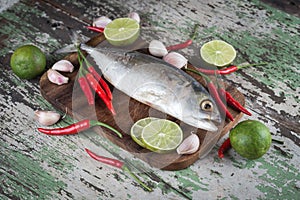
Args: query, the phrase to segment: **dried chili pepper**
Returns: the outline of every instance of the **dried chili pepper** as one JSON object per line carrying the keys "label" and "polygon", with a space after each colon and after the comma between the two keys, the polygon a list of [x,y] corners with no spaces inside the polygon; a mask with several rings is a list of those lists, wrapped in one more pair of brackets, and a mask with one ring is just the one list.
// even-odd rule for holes
{"label": "dried chili pepper", "polygon": [[111,101],[108,98],[105,92],[100,85],[93,75],[91,73],[87,73],[86,76],[87,79],[91,86],[95,91],[98,95],[103,101],[106,105],[109,110],[110,110],[113,115],[115,115],[116,114]]}
{"label": "dried chili pepper", "polygon": [[230,138],[229,138],[227,139],[226,139],[220,147],[218,151],[218,156],[219,158],[223,158],[224,156],[224,152],[231,148]]}
{"label": "dried chili pepper", "polygon": [[226,114],[226,116],[229,120],[234,121],[234,119],[230,112],[229,112],[227,108],[220,97],[218,91],[216,87],[208,76],[198,71],[191,69],[187,68],[186,70],[197,74],[201,76],[206,80],[207,84],[207,88],[208,88],[211,95],[213,97],[217,104],[221,112]]}
{"label": "dried chili pepper", "polygon": [[248,110],[241,105],[238,101],[234,99],[230,93],[226,91],[222,88],[219,87],[218,90],[221,96],[225,97],[226,98],[226,102],[232,107],[250,116],[252,115]]}
{"label": "dried chili pepper", "polygon": [[92,26],[87,26],[88,29],[99,33],[103,33],[104,29],[104,28]]}
{"label": "dried chili pepper", "polygon": [[165,48],[169,51],[182,49],[187,47],[191,45],[192,44],[194,39],[196,35],[196,31],[199,25],[197,23],[194,27],[192,37],[184,42],[179,44],[173,45],[167,47]]}
{"label": "dried chili pepper", "polygon": [[120,161],[116,159],[106,157],[98,155],[89,150],[90,149],[85,148],[85,151],[94,159],[105,164],[107,164],[117,168],[121,169],[126,172],[128,172],[130,176],[131,176],[144,188],[149,191],[152,191],[152,189],[150,188],[141,181],[137,176],[133,174],[130,170],[124,163],[125,162]]}
{"label": "dried chili pepper", "polygon": [[104,123],[95,120],[91,120],[85,119],[70,125],[66,127],[57,128],[51,129],[42,128],[38,128],[38,131],[45,134],[49,135],[53,135],[57,136],[66,135],[76,134],[80,132],[88,129],[94,126],[102,126],[106,128],[107,128],[115,133],[121,138],[122,138],[122,134],[118,131],[110,126]]}
{"label": "dried chili pepper", "polygon": [[264,65],[268,63],[259,63],[255,64],[251,64],[238,66],[232,65],[226,68],[218,70],[207,69],[199,68],[195,68],[202,73],[210,75],[220,74],[221,75],[225,75],[230,74],[242,68],[248,67],[251,66]]}
{"label": "dried chili pepper", "polygon": [[93,66],[89,65],[88,70],[91,74],[92,73],[97,80],[103,88],[107,96],[111,101],[112,99],[112,94],[108,85],[105,81],[98,73],[94,68]]}

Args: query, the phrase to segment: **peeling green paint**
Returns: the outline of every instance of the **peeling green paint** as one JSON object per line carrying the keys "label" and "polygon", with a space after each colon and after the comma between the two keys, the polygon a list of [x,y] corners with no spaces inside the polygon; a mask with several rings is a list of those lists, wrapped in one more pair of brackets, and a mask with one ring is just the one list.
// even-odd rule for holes
{"label": "peeling green paint", "polygon": [[[44,168],[40,166],[40,161],[33,160],[31,155],[27,155],[22,152],[16,151],[9,149],[6,144],[0,141],[1,149],[1,159],[6,161],[4,166],[3,164],[0,169],[1,177],[1,181],[2,185],[9,185],[9,191],[7,187],[3,187],[3,192],[6,196],[11,197],[23,199],[46,199],[50,197],[56,197],[56,193],[57,193],[66,186],[63,182],[58,180],[47,172]],[[19,192],[12,192],[17,191]]]}

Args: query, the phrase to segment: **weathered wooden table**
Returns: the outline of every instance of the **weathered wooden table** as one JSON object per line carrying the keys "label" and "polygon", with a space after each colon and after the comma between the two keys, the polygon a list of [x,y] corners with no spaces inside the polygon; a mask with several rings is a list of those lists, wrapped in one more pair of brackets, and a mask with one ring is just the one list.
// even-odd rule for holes
{"label": "weathered wooden table", "polygon": [[[273,1],[272,6],[259,0],[248,1],[244,0],[225,1],[209,0],[195,1],[119,1],[115,0],[103,1],[88,0],[84,1],[30,0],[23,0],[0,13],[0,43],[1,49],[0,92],[0,125],[1,129],[0,172],[1,176],[0,199],[175,199],[300,199],[300,177],[299,173],[300,159],[299,97],[300,91],[300,36],[299,1]],[[217,149],[227,134],[204,159],[200,159],[188,168],[178,171],[165,171],[152,168],[143,162],[91,131],[73,136],[51,137],[38,133],[36,129],[40,125],[33,120],[33,112],[38,109],[51,110],[55,109],[40,95],[39,78],[31,80],[22,80],[12,73],[9,63],[11,54],[18,46],[29,43],[39,46],[47,55],[47,68],[63,57],[51,53],[71,42],[64,28],[69,27],[78,31],[87,38],[95,36],[94,32],[89,31],[84,27],[90,24],[94,18],[105,15],[113,19],[126,16],[131,10],[140,13],[144,41],[148,42],[153,39],[158,39],[167,44],[173,44],[186,40],[195,23],[199,23],[200,27],[194,43],[195,48],[212,39],[222,39],[232,44],[238,51],[236,63],[268,62],[268,65],[246,68],[223,78],[229,83],[235,86],[245,95],[247,108],[254,114],[250,117],[243,117],[242,120],[251,119],[260,120],[270,128],[274,140],[268,153],[261,158],[253,161],[243,159],[231,149],[221,161],[217,156]],[[135,166],[139,166],[135,171],[146,183],[154,188],[153,192],[144,191],[128,174],[92,160],[84,151],[84,146],[108,156],[131,162]],[[58,126],[65,126],[73,122],[69,116],[60,121]],[[198,53],[188,49],[180,51],[186,56]]]}

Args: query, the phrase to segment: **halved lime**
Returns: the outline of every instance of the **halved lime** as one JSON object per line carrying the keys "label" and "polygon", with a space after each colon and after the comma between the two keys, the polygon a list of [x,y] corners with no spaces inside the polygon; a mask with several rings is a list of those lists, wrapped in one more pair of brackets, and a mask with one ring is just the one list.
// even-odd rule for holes
{"label": "halved lime", "polygon": [[135,20],[130,18],[118,18],[107,24],[104,30],[104,34],[109,43],[116,46],[123,46],[128,45],[132,43],[138,38],[139,34],[140,27],[139,23]]}
{"label": "halved lime", "polygon": [[200,50],[200,54],[203,60],[208,63],[220,67],[225,66],[229,64],[235,59],[236,55],[236,51],[233,46],[229,44],[224,41],[220,40],[213,40],[211,41],[206,43],[202,46]]}
{"label": "halved lime", "polygon": [[163,119],[158,119],[151,122],[143,128],[141,136],[142,141],[147,149],[160,153],[163,153],[168,152],[177,148],[182,141],[183,137],[183,133],[181,127],[175,123],[169,120]]}
{"label": "halved lime", "polygon": [[145,118],[141,119],[134,123],[134,125],[132,126],[130,131],[132,139],[138,144],[143,147],[145,147],[144,143],[141,140],[141,136],[143,128],[149,124],[151,122],[158,119],[159,118],[150,117]]}

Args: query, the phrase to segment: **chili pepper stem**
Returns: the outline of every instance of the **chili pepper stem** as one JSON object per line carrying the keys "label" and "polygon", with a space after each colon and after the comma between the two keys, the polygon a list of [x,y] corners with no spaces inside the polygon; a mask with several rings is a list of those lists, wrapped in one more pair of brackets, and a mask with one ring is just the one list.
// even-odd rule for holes
{"label": "chili pepper stem", "polygon": [[269,63],[265,62],[262,62],[264,63],[256,63],[252,64],[240,65],[237,66],[237,69],[240,69],[252,66],[266,65]]}
{"label": "chili pepper stem", "polygon": [[114,132],[115,133],[121,138],[124,136],[118,131],[112,127],[102,122],[94,120],[90,120],[90,124],[91,128],[93,126],[98,126],[96,125],[104,127]]}
{"label": "chili pepper stem", "polygon": [[135,179],[135,181],[137,181],[142,187],[151,192],[153,190],[144,183],[135,175],[131,172],[127,166],[123,165],[122,167],[123,171],[127,172],[131,177]]}

